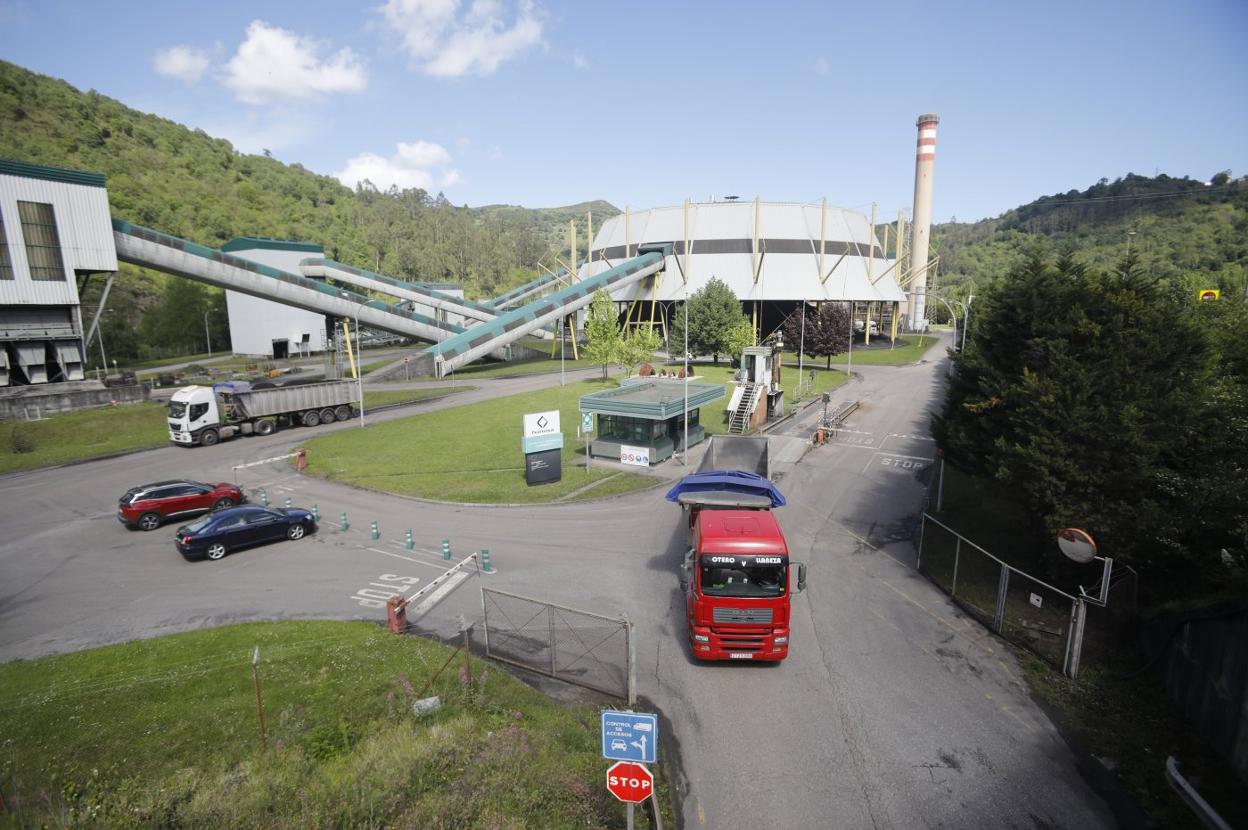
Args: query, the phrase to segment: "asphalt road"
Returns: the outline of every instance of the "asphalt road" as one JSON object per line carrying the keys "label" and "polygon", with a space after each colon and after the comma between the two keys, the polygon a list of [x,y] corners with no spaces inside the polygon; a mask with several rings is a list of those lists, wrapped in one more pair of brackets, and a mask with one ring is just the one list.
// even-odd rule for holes
{"label": "asphalt road", "polygon": [[[482,507],[447,505],[374,494],[298,475],[280,461],[232,471],[230,467],[282,454],[310,433],[298,430],[196,449],[166,448],[105,461],[0,478],[0,659],[27,657],[242,620],[290,617],[382,619],[378,601],[396,585],[422,585],[442,572],[441,540],[450,539],[454,558],[488,547],[497,573],[467,577],[414,623],[419,630],[450,637],[462,616],[476,622],[482,615],[481,584],[634,621],[639,692],[663,714],[664,760],[672,764],[683,827],[693,828],[1111,827],[1110,812],[1079,776],[1069,750],[1031,698],[1011,654],[914,571],[911,534],[932,466],[927,421],[941,394],[945,360],[936,348],[927,362],[905,367],[862,367],[836,397],[863,401],[833,445],[807,449],[817,406],[780,428],[773,440],[778,477],[790,504],[779,514],[795,559],[809,564],[809,589],[795,599],[791,656],[780,665],[697,664],[687,654],[678,574],[684,544],[678,509],[662,500],[662,487],[605,501],[556,506]],[[317,536],[237,553],[218,563],[183,563],[171,545],[172,528],[148,534],[124,530],[115,518],[115,497],[137,481],[185,475],[265,488],[272,503],[318,504],[324,522]],[[559,384],[558,374],[509,380],[473,381],[483,389],[424,407],[454,406],[477,398]],[[412,528],[417,550],[407,552],[402,536]],[[381,539],[370,539],[371,519],[379,521]],[[337,519],[345,510],[351,527],[341,531]]]}

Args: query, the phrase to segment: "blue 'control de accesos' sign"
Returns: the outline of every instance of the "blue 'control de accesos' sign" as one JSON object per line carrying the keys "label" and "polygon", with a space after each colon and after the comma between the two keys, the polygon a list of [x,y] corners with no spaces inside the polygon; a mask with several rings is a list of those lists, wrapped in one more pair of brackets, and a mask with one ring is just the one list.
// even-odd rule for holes
{"label": "blue 'control de accesos' sign", "polygon": [[656,762],[658,735],[657,715],[653,714],[610,711],[603,711],[601,715],[602,731],[602,755],[605,759],[651,763]]}

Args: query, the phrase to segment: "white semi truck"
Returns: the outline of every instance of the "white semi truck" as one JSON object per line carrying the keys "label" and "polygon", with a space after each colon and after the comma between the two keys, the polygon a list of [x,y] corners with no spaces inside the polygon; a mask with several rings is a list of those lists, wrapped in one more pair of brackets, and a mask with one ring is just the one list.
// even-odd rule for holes
{"label": "white semi truck", "polygon": [[173,444],[188,446],[201,445],[210,446],[235,435],[268,435],[280,427],[297,425],[312,426],[351,418],[359,402],[358,385],[350,381],[330,381],[256,389],[243,380],[216,383],[211,387],[193,385],[180,388],[171,398],[167,410],[170,439]]}

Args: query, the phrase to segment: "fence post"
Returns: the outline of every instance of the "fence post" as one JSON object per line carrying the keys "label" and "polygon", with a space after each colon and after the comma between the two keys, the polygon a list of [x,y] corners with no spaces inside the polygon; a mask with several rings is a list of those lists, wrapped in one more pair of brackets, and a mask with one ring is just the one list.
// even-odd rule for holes
{"label": "fence post", "polygon": [[554,631],[554,607],[548,605],[548,627],[551,656],[550,660],[552,677],[557,677],[556,660],[556,645]]}
{"label": "fence post", "polygon": [[1076,680],[1078,676],[1086,615],[1086,606],[1082,597],[1075,599],[1074,613],[1071,626],[1071,645],[1070,649],[1067,674],[1072,680]]}
{"label": "fence post", "polygon": [[952,581],[951,592],[951,596],[956,596],[956,588],[958,571],[960,554],[960,546],[961,536],[955,533],[955,558]]}
{"label": "fence post", "polygon": [[635,646],[633,638],[633,626],[630,620],[626,620],[625,630],[628,666],[628,704],[631,708],[636,702],[635,650]]}
{"label": "fence post", "polygon": [[488,611],[486,599],[486,588],[481,588],[482,615],[484,632],[485,656],[490,658],[490,630],[488,620]]}
{"label": "fence post", "polygon": [[921,563],[926,517],[925,511],[920,517],[920,526],[919,531],[918,546],[916,554],[916,561],[915,565],[916,571],[921,570]]}
{"label": "fence post", "polygon": [[1003,625],[1010,574],[1010,570],[1008,566],[1001,564],[994,618],[994,630],[997,634],[1001,634],[1003,630]]}
{"label": "fence post", "polygon": [[937,500],[936,509],[938,513],[943,509],[943,490],[945,466],[943,452],[940,461],[940,467],[937,494]]}

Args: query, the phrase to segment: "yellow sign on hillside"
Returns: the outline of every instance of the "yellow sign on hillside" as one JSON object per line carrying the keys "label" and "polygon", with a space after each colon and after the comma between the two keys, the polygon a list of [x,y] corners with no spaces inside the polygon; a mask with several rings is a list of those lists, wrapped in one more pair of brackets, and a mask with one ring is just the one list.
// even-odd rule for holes
{"label": "yellow sign on hillside", "polygon": [[1209,301],[1218,300],[1220,297],[1220,289],[1203,289],[1198,291],[1198,299],[1201,301]]}

